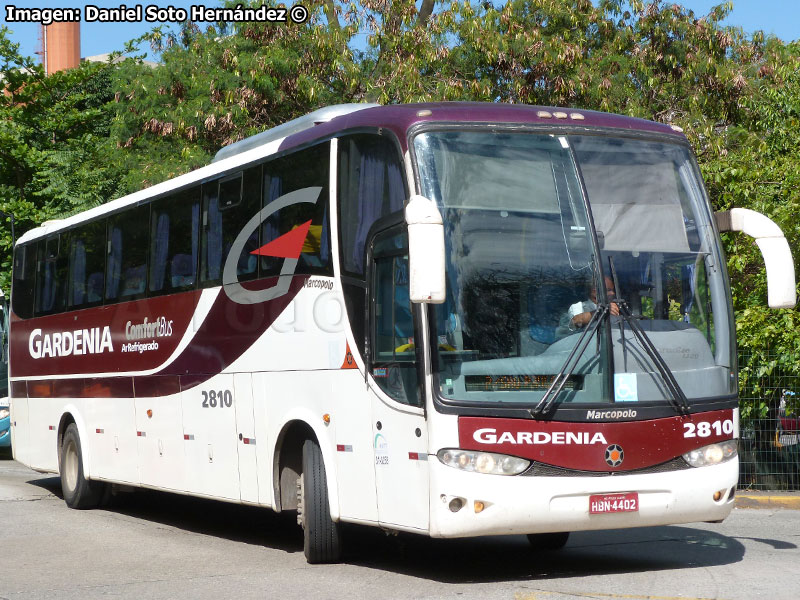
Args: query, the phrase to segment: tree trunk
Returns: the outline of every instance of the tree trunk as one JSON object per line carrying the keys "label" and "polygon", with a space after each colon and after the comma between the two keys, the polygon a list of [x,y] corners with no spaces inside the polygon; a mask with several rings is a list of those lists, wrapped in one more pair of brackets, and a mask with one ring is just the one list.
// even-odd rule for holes
{"label": "tree trunk", "polygon": [[338,31],[340,28],[340,24],[336,12],[335,7],[334,0],[323,0],[324,7],[324,11],[328,22],[329,27]]}
{"label": "tree trunk", "polygon": [[418,15],[417,25],[424,26],[432,13],[435,2],[435,0],[423,0]]}

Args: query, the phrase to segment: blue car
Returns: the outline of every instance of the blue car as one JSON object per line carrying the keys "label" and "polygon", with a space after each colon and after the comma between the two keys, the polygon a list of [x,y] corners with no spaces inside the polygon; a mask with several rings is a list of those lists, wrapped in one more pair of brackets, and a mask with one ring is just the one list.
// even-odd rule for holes
{"label": "blue car", "polygon": [[10,419],[10,413],[8,403],[4,406],[0,404],[0,448],[10,448],[11,444]]}

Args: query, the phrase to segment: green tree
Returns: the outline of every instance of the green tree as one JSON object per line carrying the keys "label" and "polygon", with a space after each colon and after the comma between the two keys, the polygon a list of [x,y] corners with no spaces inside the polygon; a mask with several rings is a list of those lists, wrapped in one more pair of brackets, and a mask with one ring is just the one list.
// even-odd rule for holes
{"label": "green tree", "polygon": [[[85,63],[79,68],[46,77],[42,69],[31,59],[20,55],[18,45],[10,42],[7,29],[3,27],[0,31],[0,71],[4,92],[0,97],[0,210],[15,215],[18,235],[48,219],[59,218],[105,202],[117,195],[119,175],[108,154],[111,143],[108,136],[111,117],[111,83],[108,65]],[[0,232],[0,286],[7,291],[9,284],[11,238],[10,228],[4,227]]]}
{"label": "green tree", "polygon": [[156,30],[139,41],[153,43],[161,52],[159,66],[146,68],[132,60],[125,61],[117,70],[116,85],[118,102],[111,135],[128,151],[126,162],[131,174],[125,185],[130,190],[152,184],[207,163],[219,148],[322,106],[349,101],[355,97],[359,85],[358,70],[348,44],[354,31],[352,26],[330,26],[319,4],[307,23],[300,24],[238,23],[223,36],[219,24],[202,31],[186,23],[177,34]]}

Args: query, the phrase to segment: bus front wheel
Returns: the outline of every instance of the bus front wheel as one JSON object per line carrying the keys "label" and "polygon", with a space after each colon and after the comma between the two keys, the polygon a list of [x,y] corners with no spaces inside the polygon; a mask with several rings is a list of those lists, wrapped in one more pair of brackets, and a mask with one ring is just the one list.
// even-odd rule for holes
{"label": "bus front wheel", "polygon": [[567,543],[569,536],[569,532],[556,532],[552,533],[528,534],[527,537],[532,549],[546,551],[554,551],[563,548]]}
{"label": "bus front wheel", "polygon": [[103,497],[104,483],[88,480],[84,477],[81,444],[77,427],[74,423],[70,423],[64,432],[60,452],[61,481],[63,498],[68,506],[75,509],[85,509],[98,507]]}
{"label": "bus front wheel", "polygon": [[304,553],[309,563],[338,562],[342,556],[339,524],[331,521],[326,474],[321,451],[318,444],[312,440],[306,440],[303,447],[303,471],[298,480],[298,522],[302,526],[304,535]]}

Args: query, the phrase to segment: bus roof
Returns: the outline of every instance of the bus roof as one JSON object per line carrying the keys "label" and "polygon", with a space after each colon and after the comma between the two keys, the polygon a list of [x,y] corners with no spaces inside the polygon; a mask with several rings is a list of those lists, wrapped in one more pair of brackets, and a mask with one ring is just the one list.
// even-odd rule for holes
{"label": "bus roof", "polygon": [[514,104],[468,102],[437,102],[399,105],[349,104],[326,107],[221,149],[210,164],[185,174],[64,219],[49,221],[21,236],[17,243],[24,243],[148,200],[191,185],[203,182],[230,171],[241,165],[347,130],[374,128],[379,127],[393,132],[400,141],[403,151],[407,151],[406,142],[407,132],[413,127],[426,123],[455,123],[535,125],[575,129],[617,129],[627,131],[671,135],[684,140],[680,128],[642,119],[595,111]]}

